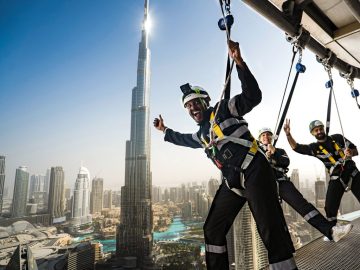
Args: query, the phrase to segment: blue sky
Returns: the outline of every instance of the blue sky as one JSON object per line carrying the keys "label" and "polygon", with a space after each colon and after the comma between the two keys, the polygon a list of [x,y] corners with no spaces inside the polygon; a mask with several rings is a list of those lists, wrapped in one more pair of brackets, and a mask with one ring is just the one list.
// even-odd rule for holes
{"label": "blue sky", "polygon": [[[92,176],[97,175],[105,179],[105,187],[117,189],[124,183],[125,141],[129,139],[131,92],[136,83],[137,57],[143,11],[143,0],[71,1],[20,1],[0,1],[0,154],[6,155],[6,184],[11,190],[16,168],[21,165],[28,165],[30,173],[44,174],[47,168],[53,166],[64,166],[66,183],[72,188],[81,162],[88,168]],[[150,0],[150,12],[153,22],[149,45],[151,52],[151,120],[161,112],[167,125],[179,131],[194,132],[196,126],[181,106],[179,85],[187,82],[202,86],[210,92],[213,102],[217,101],[224,81],[226,53],[225,33],[217,29],[217,21],[221,15],[217,0],[182,0],[172,1]],[[291,46],[285,40],[283,33],[240,1],[233,1],[232,9],[235,20],[232,35],[233,39],[240,42],[243,55],[263,90],[263,102],[246,116],[254,135],[263,126],[274,127],[291,57]],[[163,135],[152,128],[152,162],[153,184],[169,186],[191,181],[206,181],[211,177],[218,177],[219,173],[200,150],[184,149],[163,142]],[[289,113],[295,139],[305,143],[313,141],[307,129],[309,122],[314,119],[325,120],[327,92],[323,85],[327,79],[322,67],[317,63],[313,54],[306,49],[303,61],[307,67],[306,73],[300,77]],[[346,136],[356,144],[360,143],[353,120],[359,112],[350,96],[348,86],[334,71],[335,87]],[[278,146],[286,149],[291,158],[291,168],[299,168],[302,177],[311,179],[324,175],[322,165],[314,159],[293,153],[281,136]],[[340,132],[337,117],[334,113],[331,134]],[[239,93],[240,84],[234,75],[232,93]]]}

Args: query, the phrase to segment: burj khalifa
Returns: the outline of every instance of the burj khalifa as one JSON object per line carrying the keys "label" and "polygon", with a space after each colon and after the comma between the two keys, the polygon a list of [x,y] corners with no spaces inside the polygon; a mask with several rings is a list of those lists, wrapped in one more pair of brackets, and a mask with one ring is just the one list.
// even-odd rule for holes
{"label": "burj khalifa", "polygon": [[150,84],[150,51],[148,47],[148,0],[145,0],[144,9],[144,16],[141,35],[141,40],[139,44],[137,71],[137,85],[132,90],[131,123],[131,129],[130,140],[126,141],[125,174],[125,185],[121,190],[121,212],[120,225],[117,232],[117,254],[120,256],[128,256],[137,257],[138,264],[142,269],[146,269],[146,265],[151,261],[152,247],[153,243],[152,232],[153,218],[152,214],[151,193],[152,181],[150,167],[150,146],[151,148],[149,118],[150,110],[149,106]]}

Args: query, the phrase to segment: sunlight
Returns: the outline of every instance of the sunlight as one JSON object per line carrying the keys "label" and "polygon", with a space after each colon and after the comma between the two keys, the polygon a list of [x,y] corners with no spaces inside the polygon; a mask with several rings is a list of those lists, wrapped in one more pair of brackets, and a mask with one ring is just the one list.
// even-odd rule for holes
{"label": "sunlight", "polygon": [[148,34],[149,33],[150,33],[152,26],[152,21],[149,15],[149,13],[146,20],[144,23],[144,28]]}

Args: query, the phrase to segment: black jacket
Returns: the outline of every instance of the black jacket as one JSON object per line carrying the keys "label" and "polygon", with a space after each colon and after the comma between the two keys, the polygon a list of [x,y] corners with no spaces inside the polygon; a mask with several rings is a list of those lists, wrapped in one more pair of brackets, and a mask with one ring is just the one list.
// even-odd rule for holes
{"label": "black jacket", "polygon": [[[174,131],[172,129],[166,128],[164,140],[182,146],[194,148],[200,148],[204,147],[203,139],[209,142],[210,118],[210,114],[219,106],[219,110],[216,116],[215,122],[220,126],[225,136],[232,136],[252,141],[253,137],[247,127],[247,123],[242,116],[251,111],[261,101],[262,95],[256,80],[246,65],[244,71],[237,66],[238,76],[242,84],[242,93],[237,95],[230,99],[225,99],[218,103],[213,107],[208,108],[204,113],[204,119],[199,125],[199,130],[193,134],[185,134]],[[229,174],[229,166],[228,165],[236,167],[240,166],[249,149],[239,144],[227,141],[221,141],[217,146],[217,150],[214,158],[221,162],[224,166],[222,170],[224,176]],[[208,158],[213,158],[207,150]]]}
{"label": "black jacket", "polygon": [[[302,154],[313,156],[317,158],[323,162],[328,172],[333,165],[330,161],[328,157],[321,151],[320,146],[321,146],[338,162],[341,157],[337,150],[336,152],[334,141],[340,148],[345,149],[344,140],[342,134],[335,134],[327,137],[325,142],[315,142],[308,145],[302,144],[297,144],[294,150],[299,153]],[[353,160],[348,160],[345,164],[345,171],[351,172],[356,166]],[[345,138],[349,148],[352,149],[357,148],[354,144]],[[333,171],[332,176],[340,174],[340,167],[338,167]]]}
{"label": "black jacket", "polygon": [[[269,162],[274,171],[274,173],[277,179],[285,180],[282,178],[286,177],[286,172],[287,174],[289,163],[290,165],[290,160],[285,150],[277,147],[273,155],[269,158]],[[265,153],[267,149],[268,148],[264,145],[260,144],[260,146]]]}

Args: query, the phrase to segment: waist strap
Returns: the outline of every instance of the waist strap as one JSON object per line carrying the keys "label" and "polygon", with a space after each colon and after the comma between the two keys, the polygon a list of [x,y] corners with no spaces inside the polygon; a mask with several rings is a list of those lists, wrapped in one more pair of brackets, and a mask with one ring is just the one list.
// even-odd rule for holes
{"label": "waist strap", "polygon": [[342,176],[332,176],[331,175],[330,180],[339,180],[344,188],[345,190],[345,192],[347,192],[351,190],[351,186],[352,186],[353,179],[357,174],[358,172],[359,174],[359,170],[356,167],[351,173],[349,177],[349,180],[347,184],[345,183],[341,177]]}

